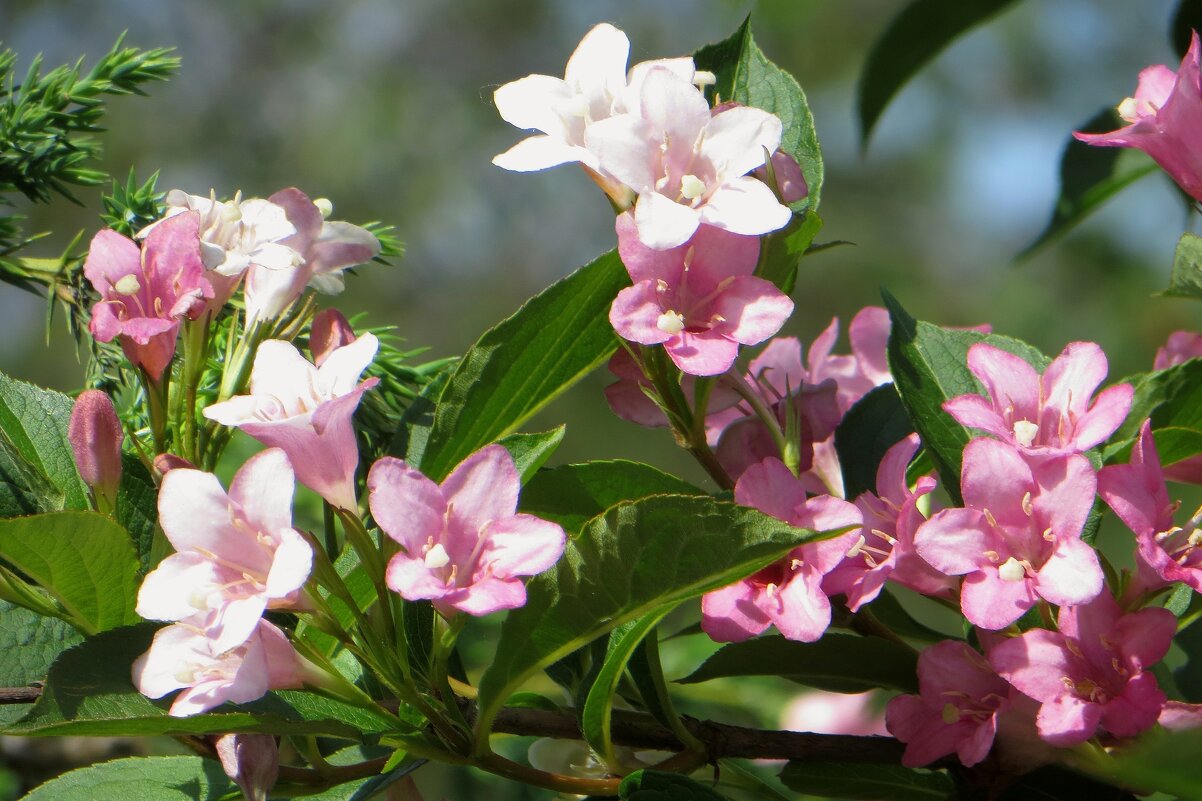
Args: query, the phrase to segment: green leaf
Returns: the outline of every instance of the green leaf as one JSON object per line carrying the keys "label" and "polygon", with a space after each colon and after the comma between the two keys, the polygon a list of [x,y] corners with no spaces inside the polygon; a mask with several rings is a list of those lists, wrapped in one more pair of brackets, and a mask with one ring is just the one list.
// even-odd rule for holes
{"label": "green leaf", "polygon": [[617,689],[630,659],[638,646],[670,610],[669,605],[619,626],[610,633],[606,655],[596,678],[593,682],[582,710],[581,727],[586,741],[607,765],[615,766],[619,765],[611,737],[611,720],[612,706]]}
{"label": "green leaf", "polygon": [[140,460],[126,453],[123,457],[123,470],[118,492],[116,513],[118,522],[126,528],[137,553],[142,571],[146,572],[154,567],[151,562],[155,531],[158,523],[157,495],[158,490],[152,478]]}
{"label": "green leaf", "polygon": [[899,636],[928,643],[934,643],[948,638],[947,634],[935,630],[917,621],[905,609],[901,603],[893,593],[897,588],[887,583],[881,593],[866,607],[880,623]]}
{"label": "green leaf", "polygon": [[795,214],[788,225],[763,237],[761,253],[756,272],[757,276],[770,281],[786,294],[792,294],[801,260],[810,250],[814,239],[822,228],[823,222],[816,212],[812,210],[803,215]]}
{"label": "green leaf", "polygon": [[206,734],[233,732],[259,732],[277,734],[318,734],[362,740],[364,736],[396,730],[397,720],[382,711],[367,710],[304,691],[276,691],[253,703],[218,708],[224,710],[183,718],[169,717],[167,700],[152,701],[139,693],[132,684],[131,667],[135,659],[148,649],[157,626],[145,623],[101,633],[62,653],[50,669],[46,687],[28,716],[4,729],[9,734],[45,736],[50,735],[119,736]]}
{"label": "green leaf", "polygon": [[[1117,193],[1158,169],[1144,154],[1116,148],[1100,147],[1084,143],[1070,135],[1064,147],[1060,167],[1060,193],[1045,229],[1014,258],[1019,262],[1059,238],[1102,206]],[[1121,125],[1112,107],[1108,107],[1076,129],[1088,133],[1112,132]]]}
{"label": "green leaf", "polygon": [[725,797],[720,795],[704,785],[679,774],[643,769],[630,774],[623,779],[619,788],[619,798],[629,801],[725,801]]}
{"label": "green leaf", "polygon": [[134,611],[138,584],[138,562],[127,532],[107,518],[96,513],[70,511],[0,521],[0,556],[50,593],[86,633],[102,631],[139,620]]}
{"label": "green leaf", "polygon": [[65,395],[36,387],[0,374],[0,426],[21,456],[40,471],[63,495],[63,509],[90,509],[88,489],[78,474],[67,435],[67,430],[73,401]]}
{"label": "green leaf", "polygon": [[567,465],[542,471],[534,476],[523,489],[520,499],[521,511],[558,523],[570,534],[578,532],[587,522],[617,503],[636,500],[654,495],[706,495],[704,491],[678,478],[645,464],[622,460],[613,460]]}
{"label": "green leaf", "polygon": [[946,773],[891,765],[828,763],[814,763],[789,761],[781,771],[780,780],[791,789],[805,794],[844,799],[888,799],[892,801],[941,801],[954,797],[955,783]]}
{"label": "green leaf", "polygon": [[642,706],[664,727],[671,729],[678,718],[669,695],[660,660],[657,630],[653,629],[642,640],[632,655],[627,666],[629,674],[637,689]]}
{"label": "green leaf", "polygon": [[49,480],[41,470],[24,458],[0,429],[0,519],[62,510],[64,494]]}
{"label": "green leaf", "polygon": [[[1202,728],[1174,732],[1156,730],[1145,732],[1138,743],[1117,753],[1112,759],[1099,757],[1082,766],[1089,772],[1104,780],[1119,782],[1130,787],[1138,788],[1141,794],[1160,792],[1175,796],[1182,801],[1202,801],[1202,773],[1197,768],[1198,753],[1202,753]],[[1101,798],[1100,794],[1079,797]],[[1130,794],[1123,794],[1122,799],[1131,798]]]}
{"label": "green leaf", "polygon": [[[60,652],[81,642],[81,636],[66,622],[55,618],[42,616],[4,601],[0,601],[0,687],[25,687],[44,680],[52,663]],[[28,712],[33,704],[9,704],[0,707],[0,726],[16,720]]]}
{"label": "green leaf", "polygon": [[609,308],[618,291],[629,283],[629,277],[615,251],[610,251],[532,298],[513,315],[485,333],[462,358],[438,403],[421,470],[439,482],[462,460],[480,448],[512,432],[528,418],[608,358],[618,344],[608,317]]}
{"label": "green leaf", "polygon": [[219,801],[237,790],[216,760],[207,760],[197,756],[168,756],[164,757],[133,757],[114,760],[74,770],[44,783],[25,796],[21,801]]}
{"label": "green leaf", "polygon": [[1202,31],[1202,0],[1179,0],[1170,28],[1170,40],[1179,58],[1184,59],[1190,45],[1192,32],[1196,30]]}
{"label": "green leaf", "polygon": [[811,643],[797,642],[773,635],[725,645],[690,675],[677,681],[687,684],[698,683],[719,678],[746,676],[778,676],[803,685],[839,693],[857,693],[877,688],[886,688],[917,693],[917,651],[889,640],[828,632],[818,641]]}
{"label": "green leaf", "polygon": [[402,459],[415,468],[422,466],[429,437],[434,424],[436,406],[452,376],[455,365],[448,365],[428,382],[402,415],[396,434],[389,448],[388,454]]}
{"label": "green leaf", "polygon": [[891,383],[874,388],[849,409],[835,432],[835,444],[843,474],[844,497],[854,498],[866,491],[876,492],[877,487],[876,475],[880,464],[889,448],[912,433],[914,428],[897,392]]}
{"label": "green leaf", "polygon": [[715,590],[771,564],[799,544],[817,537],[813,532],[797,529],[752,509],[703,497],[662,495],[614,506],[585,526],[578,537],[569,541],[564,555],[554,568],[530,580],[526,605],[511,612],[503,624],[495,658],[479,684],[479,719],[477,735],[483,746],[491,723],[506,698],[534,673],[625,622]]}
{"label": "green leaf", "polygon": [[530,434],[524,433],[513,434],[503,438],[497,442],[507,449],[514,461],[524,485],[543,466],[562,442],[566,427],[562,425],[550,431]]}
{"label": "green leaf", "polygon": [[1182,700],[1193,703],[1202,702],[1202,625],[1194,624],[1186,627],[1177,634],[1173,641],[1184,651],[1187,661],[1173,672],[1174,679],[1183,696]]}
{"label": "green leaf", "polygon": [[874,126],[891,100],[912,77],[958,37],[1012,5],[1015,0],[915,0],[893,19],[884,33],[872,46],[859,81],[858,104],[862,142],[866,147]]}
{"label": "green leaf", "polygon": [[1168,297],[1202,299],[1202,237],[1186,232],[1180,237],[1175,251],[1169,287],[1162,294]]}
{"label": "green leaf", "polygon": [[1122,380],[1133,385],[1134,393],[1131,409],[1126,419],[1111,437],[1102,451],[1106,463],[1126,462],[1144,421],[1150,419],[1162,464],[1171,465],[1202,452],[1202,387],[1202,360],[1191,360],[1162,370],[1129,376]]}
{"label": "green leaf", "polygon": [[710,92],[712,100],[733,101],[765,110],[775,115],[781,120],[783,128],[780,149],[797,160],[802,169],[809,191],[808,197],[793,205],[795,212],[818,208],[823,181],[824,171],[821,151],[812,115],[804,93],[793,76],[769,61],[752,38],[749,16],[731,37],[721,42],[705,46],[694,53],[694,61],[698,69],[712,71],[718,80]]}
{"label": "green leaf", "polygon": [[977,332],[946,329],[911,317],[892,296],[886,292],[882,294],[890,313],[892,325],[888,346],[888,358],[895,385],[915,429],[919,434],[940,475],[941,483],[956,504],[960,503],[960,477],[962,452],[972,437],[971,432],[942,410],[942,404],[950,398],[969,393],[984,394],[984,389],[967,367],[967,353],[972,344],[983,341],[1022,358],[1042,373],[1049,362],[1046,356],[1028,344],[1008,337]]}

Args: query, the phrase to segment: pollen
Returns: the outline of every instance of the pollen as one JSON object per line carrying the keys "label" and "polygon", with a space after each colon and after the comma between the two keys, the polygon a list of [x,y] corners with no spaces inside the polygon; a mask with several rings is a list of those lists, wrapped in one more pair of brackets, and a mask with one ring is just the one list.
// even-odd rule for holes
{"label": "pollen", "polygon": [[945,724],[950,725],[959,722],[961,715],[960,710],[954,704],[950,703],[945,704],[941,711],[941,718]]}
{"label": "pollen", "polygon": [[1026,572],[1024,566],[1012,556],[1006,562],[999,566],[998,571],[999,576],[1003,581],[1012,582],[1022,581],[1026,576]]}
{"label": "pollen", "polygon": [[446,550],[442,544],[435,544],[426,551],[423,561],[424,566],[429,569],[435,569],[443,567],[450,562],[450,557]]}
{"label": "pollen", "polygon": [[658,329],[671,335],[679,334],[685,327],[685,321],[683,315],[672,310],[667,310],[658,317],[656,324]]}
{"label": "pollen", "polygon": [[687,174],[681,178],[681,193],[683,197],[689,200],[693,200],[703,195],[706,189],[705,183],[695,175]]}
{"label": "pollen", "polygon": [[1039,431],[1039,425],[1026,420],[1021,420],[1014,423],[1013,428],[1015,439],[1021,447],[1031,447]]}
{"label": "pollen", "polygon": [[121,278],[113,285],[113,289],[119,294],[125,296],[131,296],[139,292],[141,288],[140,282],[135,274],[127,274]]}

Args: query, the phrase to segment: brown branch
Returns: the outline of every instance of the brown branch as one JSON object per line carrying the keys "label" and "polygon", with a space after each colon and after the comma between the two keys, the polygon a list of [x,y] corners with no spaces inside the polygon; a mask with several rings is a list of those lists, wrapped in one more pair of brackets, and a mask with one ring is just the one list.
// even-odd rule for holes
{"label": "brown branch", "polygon": [[42,691],[41,686],[30,686],[26,687],[6,688],[0,688],[0,705],[13,704],[22,704],[33,703],[40,698]]}

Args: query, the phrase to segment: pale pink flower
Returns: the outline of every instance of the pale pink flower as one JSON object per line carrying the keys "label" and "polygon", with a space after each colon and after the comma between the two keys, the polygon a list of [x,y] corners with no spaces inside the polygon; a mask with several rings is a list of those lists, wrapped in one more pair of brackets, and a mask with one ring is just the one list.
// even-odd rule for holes
{"label": "pale pink flower", "polygon": [[885,454],[878,468],[876,481],[877,493],[864,492],[854,501],[863,516],[864,524],[855,543],[847,552],[847,558],[825,577],[822,588],[830,595],[845,594],[849,610],[855,612],[878,596],[886,581],[890,580],[927,595],[949,595],[956,582],[933,568],[919,556],[914,546],[914,532],[926,519],[917,506],[921,498],[934,490],[937,481],[929,476],[920,476],[912,490],[906,478],[907,467],[921,445],[917,434],[912,434],[892,446]]}
{"label": "pale pink flower", "polygon": [[83,481],[110,504],[115,505],[122,472],[121,450],[123,439],[123,431],[111,399],[106,393],[96,390],[84,390],[76,399],[73,405],[68,428],[68,438],[77,468]]}
{"label": "pale pink flower", "polygon": [[244,642],[227,651],[218,650],[202,628],[186,622],[171,625],[157,631],[149,650],[135,660],[132,670],[133,682],[141,694],[157,699],[177,689],[184,689],[172,703],[169,714],[175,717],[185,717],[205,712],[226,702],[244,703],[258,699],[269,690],[300,688],[314,668],[303,661],[281,630],[265,620],[260,620],[256,628]]}
{"label": "pale pink flower", "polygon": [[641,368],[627,349],[620,346],[607,364],[607,368],[618,380],[606,386],[604,393],[611,410],[621,419],[646,427],[663,427],[668,425],[668,421],[662,409],[646,393],[653,390],[652,382],[645,377]]}
{"label": "pale pink flower", "polygon": [[965,576],[961,591],[961,607],[966,618],[976,626],[996,630],[1012,624],[1041,597],[1059,606],[1086,603],[1103,590],[1103,573],[1095,550],[1079,538],[1095,498],[1096,476],[1087,458],[1078,454],[1029,462],[1013,447],[997,440],[978,438],[964,449],[961,486],[965,507],[942,510],[918,527],[914,540],[918,555],[944,574]]}
{"label": "pale pink flower", "polygon": [[1174,519],[1179,504],[1170,501],[1150,423],[1146,421],[1131,455],[1130,464],[1105,466],[1098,474],[1098,492],[1116,514],[1135,533],[1138,557],[1160,578],[1142,589],[1154,589],[1175,582],[1184,583],[1202,593],[1202,519],[1191,519],[1184,528],[1175,524]]}
{"label": "pale pink flower", "polygon": [[336,350],[353,343],[356,337],[348,320],[337,309],[327,308],[317,313],[312,319],[308,343],[308,347],[314,363],[318,368]]}
{"label": "pale pink flower", "polygon": [[610,309],[610,322],[622,338],[645,345],[663,344],[670,358],[682,371],[694,375],[718,375],[729,368],[738,354],[739,346],[759,343],[776,333],[792,311],[793,302],[770,282],[753,276],[759,252],[758,240],[706,226],[697,230],[683,245],[667,250],[654,250],[640,241],[630,212],[618,216],[616,223],[620,255],[635,284],[618,293]]}
{"label": "pale pink flower", "polygon": [[[801,168],[797,160],[787,153],[778,149],[772,156],[770,161],[776,185],[776,192],[784,203],[793,203],[802,199],[808,195],[808,186]],[[768,165],[766,164],[753,171],[754,176],[767,184],[769,182]]]}
{"label": "pale pink flower", "polygon": [[886,726],[892,735],[907,745],[901,763],[907,767],[921,767],[954,752],[965,767],[979,764],[990,751],[998,731],[999,719],[1010,707],[1011,688],[992,668],[985,658],[962,641],[947,640],[928,647],[920,654],[918,663],[919,695],[903,695],[890,700],[886,710]]}
{"label": "pale pink flower", "polygon": [[793,731],[860,736],[886,736],[884,712],[876,703],[878,695],[875,691],[860,693],[841,693],[817,690],[811,690],[795,696],[786,706],[780,716],[781,728]]}
{"label": "pale pink flower", "polygon": [[403,547],[388,563],[386,579],[388,586],[407,600],[431,600],[435,608],[449,617],[457,610],[476,616],[525,605],[527,590],[519,577],[538,574],[550,568],[561,556],[567,539],[561,526],[517,511],[520,478],[509,451],[499,445],[490,445],[465,458],[439,486],[401,460],[386,457],[374,463],[368,477],[369,501],[372,514],[380,528]]}
{"label": "pale pink flower", "polygon": [[1195,332],[1181,330],[1170,333],[1165,345],[1158,349],[1155,355],[1153,369],[1162,370],[1202,356],[1202,335]]}
{"label": "pale pink flower", "polygon": [[376,237],[364,228],[340,221],[325,221],[330,209],[328,201],[319,206],[297,188],[287,188],[272,194],[266,202],[284,211],[287,221],[295,232],[279,240],[278,245],[291,249],[295,255],[287,264],[253,261],[245,273],[244,292],[248,319],[272,319],[278,316],[310,286],[325,294],[338,294],[344,289],[343,269],[369,261],[380,253],[380,244]]}
{"label": "pale pink flower", "polygon": [[1037,457],[1083,452],[1101,443],[1120,426],[1127,415],[1133,398],[1133,388],[1128,383],[1108,387],[1090,402],[1109,369],[1105,355],[1095,343],[1071,342],[1048,366],[1041,376],[1024,359],[980,341],[969,348],[967,362],[970,370],[984,385],[990,397],[971,394],[958,396],[945,402],[942,407],[962,425],[986,431],[1019,448],[1027,455]]}
{"label": "pale pink flower", "polygon": [[1164,608],[1146,608],[1126,615],[1107,591],[1088,604],[1061,607],[1057,619],[1058,633],[1037,628],[992,647],[989,660],[1000,675],[1025,694],[1042,703],[1037,719],[1039,735],[1057,748],[1076,745],[1092,737],[1100,728],[1117,737],[1131,737],[1155,724],[1167,699],[1148,669],[1166,655],[1176,630],[1176,617]]}
{"label": "pale pink flower", "polygon": [[778,149],[783,128],[779,119],[765,110],[742,106],[711,110],[702,92],[670,68],[650,68],[641,84],[637,107],[589,125],[585,132],[585,144],[597,157],[600,167],[637,193],[634,215],[639,237],[645,245],[656,250],[674,248],[688,241],[700,225],[713,226],[738,234],[758,236],[783,227],[791,220],[792,211],[779,203],[772,189],[748,173],[764,164],[767,156]]}
{"label": "pale pink flower", "polygon": [[268,801],[268,797],[278,778],[279,770],[279,748],[275,737],[271,735],[243,733],[222,735],[215,741],[215,749],[223,769],[228,777],[237,783],[247,801]]}
{"label": "pale pink flower", "polygon": [[93,306],[89,330],[98,341],[107,342],[119,337],[125,356],[157,382],[173,357],[180,323],[185,316],[193,318],[202,311],[205,299],[213,297],[213,289],[205,277],[200,252],[197,214],[186,214],[165,223],[149,235],[141,251],[135,242],[111,230],[102,230],[92,239],[84,266],[84,274],[102,298]]}
{"label": "pale pink flower", "polygon": [[[702,629],[715,641],[742,641],[758,634],[773,625],[788,639],[809,642],[818,640],[830,624],[831,609],[828,597],[821,589],[822,578],[840,562],[847,551],[856,541],[858,534],[853,532],[799,546],[783,559],[738,582],[702,596]],[[825,531],[861,525],[861,515],[854,505],[830,496],[808,498],[799,480],[777,459],[769,458],[745,471],[734,488],[736,502],[759,510],[794,526]]]}
{"label": "pale pink flower", "polygon": [[268,340],[259,345],[251,373],[250,394],[208,406],[203,415],[224,425],[236,427],[266,445],[283,449],[293,466],[298,480],[338,508],[356,510],[355,474],[360,456],[351,419],[363,393],[377,384],[379,379],[358,380],[375,356],[379,343],[372,334],[364,334],[350,344],[332,352],[319,368],[307,361],[289,341]]}
{"label": "pale pink flower", "polygon": [[852,352],[848,354],[833,355],[832,350],[839,336],[839,321],[837,317],[816,337],[810,348],[807,363],[809,379],[813,384],[832,379],[837,384],[840,413],[844,413],[873,388],[893,381],[887,358],[887,345],[892,323],[885,308],[869,306],[858,311],[847,328]]}
{"label": "pale pink flower", "polygon": [[190,619],[213,640],[215,652],[223,652],[248,639],[266,609],[297,608],[312,565],[313,551],[303,536],[292,527],[293,472],[283,451],[273,448],[255,455],[237,471],[226,494],[215,475],[184,467],[170,470],[163,478],[158,501],[160,526],[177,553],[166,557],[142,582],[136,610],[144,619],[176,621]]}
{"label": "pale pink flower", "polygon": [[1075,132],[1074,137],[1087,144],[1112,147],[1132,147],[1144,151],[1188,194],[1196,199],[1202,199],[1202,90],[1199,65],[1199,36],[1194,32],[1189,49],[1176,73],[1166,65],[1153,65],[1141,71],[1135,95],[1124,100],[1118,107],[1119,115],[1130,124],[1113,132],[1098,134]]}

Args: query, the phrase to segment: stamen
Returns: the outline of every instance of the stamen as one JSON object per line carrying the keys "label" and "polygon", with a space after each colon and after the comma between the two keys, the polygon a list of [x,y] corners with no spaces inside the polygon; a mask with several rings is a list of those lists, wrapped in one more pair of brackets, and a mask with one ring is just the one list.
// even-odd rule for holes
{"label": "stamen", "polygon": [[942,708],[941,717],[945,724],[950,725],[957,723],[961,717],[961,713],[958,707],[949,702]]}
{"label": "stamen", "polygon": [[448,553],[442,544],[435,544],[426,551],[423,561],[424,565],[427,569],[438,569],[450,563],[450,558]]}
{"label": "stamen", "polygon": [[668,310],[660,315],[657,320],[657,328],[662,331],[671,335],[679,334],[685,327],[685,321],[683,315],[672,310]]}
{"label": "stamen", "polygon": [[113,289],[119,294],[125,296],[130,296],[139,292],[141,288],[140,282],[135,274],[127,274],[121,278],[113,285]]}
{"label": "stamen", "polygon": [[693,84],[700,89],[707,86],[715,85],[717,80],[716,75],[712,72],[699,70],[694,72],[693,80]]}
{"label": "stamen", "polygon": [[999,566],[998,571],[999,576],[1003,581],[1014,582],[1025,580],[1026,575],[1026,571],[1023,565],[1012,556],[1006,562]]}
{"label": "stamen", "polygon": [[695,175],[687,174],[681,178],[681,193],[684,198],[689,200],[693,200],[703,195],[706,189],[705,183]]}
{"label": "stamen", "polygon": [[1024,512],[1027,516],[1031,515],[1033,511],[1032,493],[1028,492],[1024,494],[1021,505]]}
{"label": "stamen", "polygon": [[1013,427],[1014,435],[1017,442],[1023,447],[1031,447],[1032,444],[1039,431],[1039,425],[1026,420],[1015,421]]}

